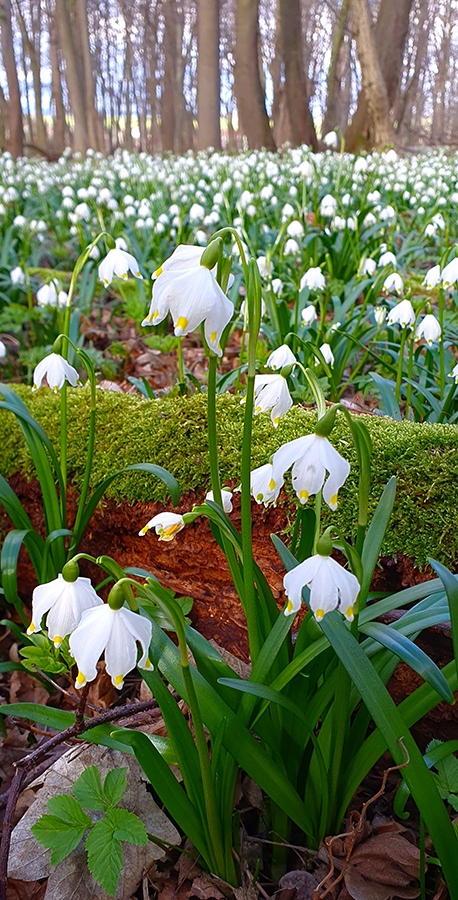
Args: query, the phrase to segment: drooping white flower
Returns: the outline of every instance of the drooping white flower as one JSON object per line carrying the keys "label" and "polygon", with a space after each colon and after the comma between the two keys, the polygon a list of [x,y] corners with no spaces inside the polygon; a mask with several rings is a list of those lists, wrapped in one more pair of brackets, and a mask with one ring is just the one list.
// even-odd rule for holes
{"label": "drooping white flower", "polygon": [[374,310],[374,317],[377,325],[380,329],[382,327],[386,319],[387,315],[387,311],[385,307],[379,307]]}
{"label": "drooping white flower", "polygon": [[252,471],[250,475],[250,487],[252,496],[258,504],[263,504],[267,507],[275,504],[284,482],[281,476],[274,480],[273,475],[273,468],[272,464],[266,464]]}
{"label": "drooping white flower", "polygon": [[[335,361],[333,351],[328,343],[323,343],[319,348],[324,359],[327,364],[331,367],[333,366]],[[315,360],[315,364],[318,365],[318,360]]]}
{"label": "drooping white flower", "polygon": [[277,426],[281,417],[287,413],[293,404],[289,391],[286,379],[281,374],[275,375],[259,375],[255,377],[254,396],[254,415],[271,410],[271,419],[275,429]]}
{"label": "drooping white flower", "polygon": [[60,573],[57,579],[39,586],[34,589],[32,597],[32,620],[27,630],[28,635],[41,631],[41,621],[44,614],[48,613],[46,625],[50,639],[54,642],[55,647],[59,647],[67,635],[73,632],[80,622],[83,612],[93,607],[103,605],[103,601],[98,597],[89,578],[79,577],[73,582],[66,581]]}
{"label": "drooping white flower", "polygon": [[424,278],[423,284],[428,290],[432,289],[437,286],[441,279],[441,274],[440,265],[437,265],[429,269]]}
{"label": "drooping white flower", "polygon": [[310,289],[317,289],[321,290],[325,288],[326,285],[325,278],[319,267],[310,267],[304,274],[301,279],[300,288],[302,290],[306,287]]}
{"label": "drooping white flower", "polygon": [[178,532],[184,528],[184,522],[181,515],[165,511],[158,514],[148,521],[146,525],[139,531],[139,536],[144,536],[148,530],[154,528],[156,533],[159,537],[159,540],[168,542],[172,540]]}
{"label": "drooping white flower", "polygon": [[441,278],[442,283],[444,287],[448,287],[457,282],[458,278],[458,258],[456,257],[452,260],[446,265],[442,271]]}
{"label": "drooping white flower", "polygon": [[370,277],[374,274],[377,267],[376,261],[370,258],[365,258],[361,265],[361,274],[369,275]]}
{"label": "drooping white flower", "polygon": [[114,276],[127,279],[129,270],[137,279],[142,277],[136,260],[134,256],[117,246],[111,250],[110,249],[107,255],[98,268],[98,275],[100,280],[107,287],[111,282]]}
{"label": "drooping white flower", "polygon": [[207,344],[214,353],[221,357],[222,351],[219,342],[223,331],[233,315],[234,307],[217,282],[213,273],[204,266],[199,265],[181,272],[163,271],[154,284],[153,293],[149,313],[142,325],[157,325],[164,319],[170,310],[175,325],[175,335],[183,336],[193,331],[203,322]]}
{"label": "drooping white flower", "polygon": [[406,299],[397,304],[390,312],[388,318],[388,325],[396,324],[400,324],[403,328],[412,326],[415,321],[415,314],[411,302]]}
{"label": "drooping white flower", "polygon": [[171,271],[180,272],[199,266],[203,251],[202,246],[182,244],[177,246],[173,252],[152,275],[152,279],[159,277],[162,273]]}
{"label": "drooping white flower", "polygon": [[285,242],[284,249],[284,255],[290,255],[297,254],[301,251],[298,243],[294,238],[290,238]]}
{"label": "drooping white flower", "polygon": [[50,282],[41,286],[36,293],[36,299],[39,306],[51,306],[56,307],[58,304],[58,297],[59,285],[56,279],[55,279]]}
{"label": "drooping white flower", "polygon": [[[232,492],[225,490],[221,490],[221,496],[223,509],[227,514],[231,513],[233,508],[232,503]],[[212,490],[206,494],[205,500],[214,501],[214,495]]]}
{"label": "drooping white flower", "polygon": [[338,145],[338,136],[335,131],[331,131],[326,133],[323,138],[323,142],[328,148],[332,149],[336,149]]}
{"label": "drooping white flower", "polygon": [[272,280],[272,285],[271,285],[273,293],[277,296],[280,296],[282,292],[283,288],[283,283],[281,279],[280,278],[276,278]]}
{"label": "drooping white flower", "polygon": [[387,251],[382,253],[379,259],[378,264],[379,267],[383,267],[387,265],[391,264],[396,267],[397,265],[397,260],[395,254],[390,251]]}
{"label": "drooping white flower", "polygon": [[59,354],[52,353],[42,360],[36,367],[33,376],[33,382],[32,391],[36,391],[41,386],[42,380],[46,377],[49,386],[56,394],[62,387],[66,379],[72,387],[82,384],[78,378],[77,370],[72,366]]}
{"label": "drooping white flower", "polygon": [[441,329],[438,319],[432,314],[427,314],[419,324],[416,331],[415,337],[415,341],[418,341],[424,338],[428,345],[432,345],[432,343],[441,339]]}
{"label": "drooping white flower", "polygon": [[336,199],[332,195],[328,194],[322,198],[320,203],[319,212],[324,217],[331,217],[335,214],[338,204]]}
{"label": "drooping white flower", "polygon": [[309,326],[313,324],[317,319],[317,313],[315,307],[312,305],[308,305],[302,310],[301,315],[302,320],[305,326]]}
{"label": "drooping white flower", "polygon": [[287,345],[283,344],[270,354],[267,360],[267,367],[271,368],[275,370],[279,370],[286,366],[293,365],[297,363],[296,357]]}
{"label": "drooping white flower", "polygon": [[398,273],[393,273],[388,275],[384,282],[383,286],[383,290],[389,293],[396,293],[399,295],[403,292],[404,286],[403,281],[401,277]]}
{"label": "drooping white flower", "polygon": [[16,266],[10,273],[11,283],[15,285],[19,284],[20,286],[26,282],[26,276],[23,270],[20,266]]}
{"label": "drooping white flower", "polygon": [[357,578],[345,569],[330,556],[315,554],[291,570],[285,575],[283,583],[288,600],[285,615],[295,614],[300,610],[302,599],[302,589],[306,584],[310,589],[310,595],[309,604],[317,621],[321,621],[326,613],[338,608],[348,621],[352,621],[354,617],[354,607],[360,588]]}
{"label": "drooping white flower", "polygon": [[[106,670],[111,677],[114,688],[122,689],[125,675],[137,666],[147,669],[152,667],[148,656],[148,652],[152,634],[152,626],[148,620],[126,608],[113,609],[107,604],[103,604],[83,613],[80,623],[70,638],[70,652],[77,664],[79,672],[75,684],[76,688],[82,688],[87,682],[95,679],[97,674],[96,664],[104,651]],[[143,649],[141,659],[137,662],[137,640]]]}
{"label": "drooping white flower", "polygon": [[452,372],[447,376],[455,379],[455,383],[458,384],[458,364],[456,364],[452,370]]}
{"label": "drooping white flower", "polygon": [[262,278],[268,278],[270,271],[270,265],[267,265],[267,258],[264,256],[259,256],[256,260],[257,265],[259,270],[259,272]]}
{"label": "drooping white flower", "polygon": [[[292,484],[301,503],[305,503],[311,494],[316,494],[323,487],[323,498],[333,511],[337,508],[338,491],[344,483],[350,471],[350,465],[338,452],[326,438],[315,434],[311,434],[294,440],[283,445],[274,455],[272,461],[272,478],[275,483],[283,482],[284,472],[292,466]],[[324,484],[326,471],[330,474]]]}

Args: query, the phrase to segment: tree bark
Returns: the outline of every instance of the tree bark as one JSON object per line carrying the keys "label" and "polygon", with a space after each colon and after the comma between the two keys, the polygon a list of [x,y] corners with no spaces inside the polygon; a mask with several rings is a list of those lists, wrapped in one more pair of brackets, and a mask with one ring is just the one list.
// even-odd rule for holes
{"label": "tree bark", "polygon": [[198,0],[198,48],[197,71],[197,98],[198,118],[197,149],[205,149],[210,146],[217,149],[221,148],[220,122],[220,80],[219,47],[220,38],[219,29],[219,0]]}
{"label": "tree bark", "polygon": [[280,13],[284,64],[285,68],[285,90],[291,130],[292,144],[296,146],[305,143],[311,145],[314,150],[318,150],[318,143],[312,116],[308,105],[307,94],[307,84],[305,75],[302,48],[302,30],[300,0],[280,0]]}
{"label": "tree bark", "polygon": [[163,151],[173,151],[174,147],[175,119],[176,115],[175,108],[174,71],[174,60],[176,45],[175,37],[176,31],[176,7],[175,0],[164,0],[164,33],[163,38],[164,72],[161,96],[161,135]]}
{"label": "tree bark", "polygon": [[258,0],[237,0],[236,15],[235,76],[235,85],[239,118],[242,132],[246,135],[249,147],[256,149],[263,146],[271,150],[276,149],[265,105],[265,97],[262,89],[258,61],[258,43],[259,39],[258,18]]}
{"label": "tree bark", "polygon": [[345,131],[347,123],[342,121],[342,89],[341,85],[342,71],[342,58],[344,46],[345,31],[348,23],[349,0],[343,0],[342,5],[338,13],[333,31],[332,38],[331,59],[327,79],[327,93],[326,110],[322,128],[322,137],[330,131],[338,127]]}
{"label": "tree bark", "polygon": [[16,64],[13,47],[13,37],[11,17],[11,0],[0,0],[1,34],[1,42],[3,65],[6,72],[9,98],[8,111],[8,126],[9,134],[8,149],[15,158],[23,154],[24,141],[23,122],[20,91]]}
{"label": "tree bark", "polygon": [[61,50],[66,64],[65,75],[69,99],[74,121],[73,143],[75,150],[85,153],[89,145],[85,111],[84,94],[81,89],[81,82],[78,62],[73,41],[68,8],[66,0],[55,0],[56,17]]}
{"label": "tree bark", "polygon": [[97,113],[95,105],[95,90],[92,57],[89,40],[88,23],[88,13],[86,0],[76,0],[76,17],[78,24],[78,36],[81,43],[81,47],[84,76],[84,98],[86,114],[87,132],[90,145],[94,150],[103,150],[103,144],[101,147],[98,130]]}
{"label": "tree bark", "polygon": [[45,152],[47,148],[47,139],[42,110],[42,98],[40,64],[41,24],[39,16],[37,22],[33,21],[33,32],[32,37],[29,36],[20,5],[16,0],[16,11],[18,19],[24,47],[29,57],[32,74],[35,100],[36,145]]}
{"label": "tree bark", "polygon": [[375,46],[367,0],[350,0],[350,5],[358,56],[361,68],[361,73],[364,96],[371,122],[370,140],[374,149],[380,149],[385,145],[392,142],[393,136],[390,124],[389,111],[389,103],[386,85],[384,81]]}
{"label": "tree bark", "polygon": [[65,131],[66,127],[65,110],[62,93],[62,86],[58,55],[58,42],[56,24],[54,15],[48,8],[49,33],[50,47],[50,58],[52,74],[51,95],[52,104],[54,108],[53,121],[53,149],[56,154],[61,155],[65,147]]}

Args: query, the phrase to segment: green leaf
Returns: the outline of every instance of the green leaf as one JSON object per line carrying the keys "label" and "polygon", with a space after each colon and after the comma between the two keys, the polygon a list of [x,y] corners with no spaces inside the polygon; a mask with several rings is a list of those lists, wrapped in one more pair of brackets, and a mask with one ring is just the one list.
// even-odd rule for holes
{"label": "green leaf", "polygon": [[51,797],[48,801],[47,808],[51,814],[59,817],[66,822],[73,825],[86,828],[92,824],[92,820],[83,810],[77,799],[67,794],[62,794]]}
{"label": "green leaf", "polygon": [[458,794],[458,761],[455,756],[450,754],[443,759],[434,763],[438,774],[438,783],[442,789],[453,794]]}
{"label": "green leaf", "polygon": [[75,715],[66,711],[44,706],[37,704],[24,702],[24,703],[5,704],[0,706],[0,713],[4,715],[12,715],[31,720],[40,724],[59,730],[63,730],[75,723]]}
{"label": "green leaf", "polygon": [[364,541],[361,557],[363,572],[363,579],[358,600],[358,610],[361,611],[364,607],[375,567],[377,561],[393,507],[396,493],[396,479],[394,475],[388,482],[384,489],[368,528]]}
{"label": "green leaf", "polygon": [[384,378],[377,372],[369,372],[370,375],[379,389],[380,395],[386,411],[386,415],[396,420],[400,421],[402,418],[399,406],[396,400],[394,388],[395,386],[395,382]]}
{"label": "green leaf", "polygon": [[71,790],[73,795],[85,809],[92,810],[106,810],[108,806],[104,799],[99,771],[95,764],[85,769],[79,777],[74,783]]}
{"label": "green leaf", "polygon": [[122,768],[110,770],[105,779],[103,787],[103,793],[109,805],[114,807],[121,800],[127,785],[127,780],[126,775],[128,768],[123,766]]}
{"label": "green leaf", "polygon": [[88,856],[88,865],[93,876],[110,896],[114,896],[122,866],[122,848],[120,843],[114,835],[115,827],[106,817],[95,823],[87,837],[85,846]]}
{"label": "green leaf", "polygon": [[437,561],[428,557],[428,561],[434,569],[441,580],[444,586],[447,596],[450,614],[450,620],[454,653],[457,671],[458,675],[458,582],[455,577],[447,568]]}
{"label": "green leaf", "polygon": [[83,837],[86,827],[73,825],[66,822],[57,816],[51,815],[44,815],[30,828],[36,840],[48,849],[52,849],[51,858],[51,865],[56,865],[68,856],[78,845]]}
{"label": "green leaf", "polygon": [[146,846],[148,842],[148,837],[145,827],[141,821],[135,814],[123,809],[115,809],[113,808],[108,811],[107,816],[109,821],[115,829],[114,836],[117,840],[132,843],[141,846]]}
{"label": "green leaf", "polygon": [[415,671],[438,692],[443,699],[452,704],[454,700],[453,693],[441,671],[422,649],[416,645],[403,634],[388,626],[378,622],[373,622],[361,626],[359,631],[371,637],[390,650]]}

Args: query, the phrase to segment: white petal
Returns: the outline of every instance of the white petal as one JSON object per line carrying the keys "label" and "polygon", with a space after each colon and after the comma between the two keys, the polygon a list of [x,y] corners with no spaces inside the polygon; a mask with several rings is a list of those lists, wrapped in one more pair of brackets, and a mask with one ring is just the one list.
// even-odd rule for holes
{"label": "white petal", "polygon": [[123,609],[118,610],[112,610],[113,616],[113,621],[110,636],[105,649],[105,658],[106,670],[111,677],[112,684],[119,689],[123,686],[124,676],[136,666],[137,656],[137,647],[135,639],[127,627],[122,615]]}
{"label": "white petal", "polygon": [[96,665],[108,642],[114,621],[114,611],[106,604],[84,611],[80,623],[70,637],[70,652],[78,665],[79,673],[76,683],[76,687],[82,687],[88,681],[92,681],[97,675]]}
{"label": "white petal", "polygon": [[314,555],[303,562],[290,571],[284,576],[283,583],[286,594],[288,598],[288,604],[284,614],[289,615],[298,612],[301,606],[302,600],[302,590],[305,585],[309,585],[313,579],[323,557],[318,555]]}
{"label": "white petal", "polygon": [[329,474],[323,489],[323,498],[333,511],[336,509],[338,492],[346,480],[350,471],[350,465],[338,452],[325,437],[322,447],[322,456],[323,462]]}
{"label": "white petal", "polygon": [[38,586],[34,589],[32,597],[32,620],[27,630],[28,635],[41,630],[41,621],[43,616],[58,600],[65,588],[66,583],[60,573],[57,579]]}
{"label": "white petal", "polygon": [[142,650],[142,655],[137,664],[140,668],[145,668],[149,669],[151,666],[148,655],[152,636],[152,626],[150,621],[144,617],[123,607],[120,611],[124,625],[136,641],[140,643]]}
{"label": "white petal", "polygon": [[337,587],[329,563],[335,562],[329,557],[321,557],[321,563],[317,568],[311,584],[310,602],[310,607],[313,611],[318,621],[320,621],[326,613],[333,610],[338,606],[339,596]]}
{"label": "white petal", "polygon": [[272,458],[273,474],[274,481],[280,480],[283,476],[286,470],[298,459],[305,454],[309,447],[313,444],[316,439],[316,435],[312,434],[296,439],[285,444],[276,451]]}

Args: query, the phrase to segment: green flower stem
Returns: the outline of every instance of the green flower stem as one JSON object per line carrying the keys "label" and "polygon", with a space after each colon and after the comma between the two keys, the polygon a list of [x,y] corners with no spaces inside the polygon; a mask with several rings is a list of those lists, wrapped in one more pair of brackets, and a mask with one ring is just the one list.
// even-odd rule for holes
{"label": "green flower stem", "polygon": [[179,373],[179,379],[180,383],[184,383],[184,368],[183,364],[182,343],[182,337],[178,337],[177,350],[178,361]]}
{"label": "green flower stem", "polygon": [[398,404],[399,403],[400,395],[400,390],[402,378],[402,373],[404,357],[404,349],[407,336],[407,326],[402,328],[398,364],[396,384],[395,393],[395,398]]}
{"label": "green flower stem", "polygon": [[90,412],[89,434],[84,477],[83,483],[78,504],[78,508],[73,530],[76,535],[78,534],[89,487],[94,449],[95,439],[96,413],[96,383],[94,371],[89,370],[88,373],[91,385]]}
{"label": "green flower stem", "polygon": [[415,321],[414,331],[412,332],[411,339],[409,344],[408,363],[408,368],[407,379],[408,379],[406,395],[406,405],[405,416],[407,420],[409,410],[411,403],[412,385],[408,382],[411,382],[413,375],[413,365],[414,343],[414,335],[416,327],[416,323]]}
{"label": "green flower stem", "polygon": [[63,487],[61,491],[60,500],[62,523],[65,528],[67,521],[67,431],[67,382],[65,380],[61,389],[60,400],[61,411],[60,414],[60,464],[62,479],[62,483]]}
{"label": "green flower stem", "polygon": [[315,496],[314,510],[315,512],[315,535],[313,545],[312,554],[316,554],[316,549],[318,541],[320,536],[321,516],[321,511],[322,493],[321,488]]}
{"label": "green flower stem", "polygon": [[440,378],[440,383],[441,399],[443,398],[445,387],[445,374],[444,351],[444,336],[443,332],[444,318],[444,311],[445,299],[442,285],[439,289],[439,304],[438,308],[439,316],[438,315],[441,332],[439,346],[439,356]]}
{"label": "green flower stem", "polygon": [[[351,680],[341,660],[338,667],[337,685],[332,708],[332,738],[331,742],[332,750],[332,759],[329,774],[329,794],[331,798],[338,796],[338,792],[341,773],[343,751],[349,723],[349,705],[351,685]],[[326,827],[326,833],[331,833],[335,812],[335,805],[330,803],[329,817]]]}
{"label": "green flower stem", "polygon": [[208,378],[207,401],[208,434],[209,454],[211,481],[214,500],[218,505],[222,507],[222,502],[217,447],[216,403],[216,387],[217,357],[214,353],[210,352]]}
{"label": "green flower stem", "polygon": [[241,530],[243,557],[243,574],[245,593],[246,614],[252,664],[255,663],[261,647],[261,639],[257,606],[258,602],[255,590],[252,541],[251,494],[251,454],[252,424],[254,401],[254,374],[248,374],[247,379],[247,386],[242,447],[241,480]]}

